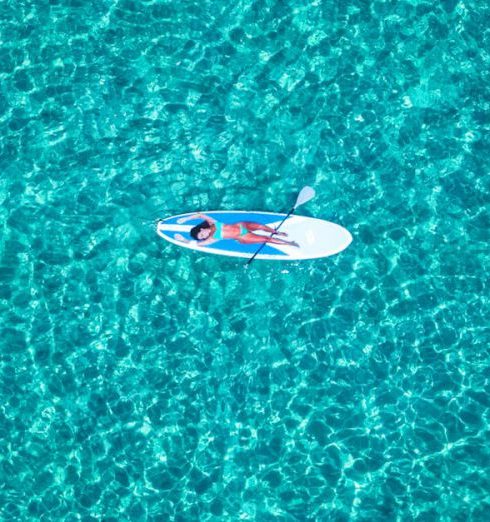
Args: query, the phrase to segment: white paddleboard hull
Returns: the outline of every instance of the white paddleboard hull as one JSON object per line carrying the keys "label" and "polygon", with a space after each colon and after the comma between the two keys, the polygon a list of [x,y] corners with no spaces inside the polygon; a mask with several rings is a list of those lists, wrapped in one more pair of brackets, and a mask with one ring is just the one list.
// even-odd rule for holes
{"label": "white paddleboard hull", "polygon": [[[287,233],[287,237],[279,238],[297,242],[299,247],[284,245],[267,244],[255,259],[289,261],[312,259],[332,256],[344,250],[352,241],[352,237],[348,230],[337,224],[311,217],[299,216],[293,214],[281,226],[280,231]],[[222,240],[207,246],[199,246],[198,242],[192,240],[189,234],[192,227],[203,221],[199,218],[182,224],[177,223],[178,219],[190,216],[196,213],[188,213],[161,220],[157,223],[157,231],[158,235],[169,242],[185,248],[213,254],[249,259],[261,244],[242,244],[236,240],[230,239]],[[278,226],[286,214],[263,212],[235,211],[209,211],[203,213],[222,223],[237,223],[245,221],[260,223],[273,228]],[[271,236],[268,232],[257,231],[259,235]],[[182,236],[190,242],[181,241],[175,236]]]}

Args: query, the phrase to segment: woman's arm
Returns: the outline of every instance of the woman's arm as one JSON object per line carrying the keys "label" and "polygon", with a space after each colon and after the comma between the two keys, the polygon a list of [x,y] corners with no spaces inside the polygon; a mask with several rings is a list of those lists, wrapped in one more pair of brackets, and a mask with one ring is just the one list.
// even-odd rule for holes
{"label": "woman's arm", "polygon": [[180,234],[175,234],[174,238],[180,241],[188,244],[192,244],[196,246],[204,246],[209,245],[218,241],[220,241],[219,240],[212,237],[205,240],[200,241],[192,240],[188,240],[183,236]]}
{"label": "woman's arm", "polygon": [[215,219],[211,218],[211,217],[201,213],[197,213],[186,217],[180,218],[177,221],[178,224],[182,224],[188,221],[197,219],[201,219],[209,222],[210,223],[215,223],[216,221]]}
{"label": "woman's arm", "polygon": [[203,219],[209,222],[210,223],[216,223],[216,220],[213,218],[207,215],[200,213],[199,212],[199,216]]}
{"label": "woman's arm", "polygon": [[185,238],[182,234],[178,233],[174,235],[174,239],[189,244],[196,244],[199,242],[196,240],[189,240]]}
{"label": "woman's arm", "polygon": [[220,241],[217,239],[212,237],[205,240],[197,242],[197,246],[206,246],[214,243]]}

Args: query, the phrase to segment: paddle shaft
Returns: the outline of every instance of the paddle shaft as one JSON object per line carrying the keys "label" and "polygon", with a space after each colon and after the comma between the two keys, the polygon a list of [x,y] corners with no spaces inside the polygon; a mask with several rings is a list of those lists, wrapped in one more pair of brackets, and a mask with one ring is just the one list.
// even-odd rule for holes
{"label": "paddle shaft", "polygon": [[[249,265],[261,251],[267,243],[265,242],[261,244],[261,245],[251,258],[247,261],[246,265]],[[288,213],[286,216],[277,227],[276,229],[275,227],[275,232],[277,232],[283,224],[288,218],[295,210],[296,207],[293,207]],[[275,234],[273,233],[268,237],[271,238]]]}

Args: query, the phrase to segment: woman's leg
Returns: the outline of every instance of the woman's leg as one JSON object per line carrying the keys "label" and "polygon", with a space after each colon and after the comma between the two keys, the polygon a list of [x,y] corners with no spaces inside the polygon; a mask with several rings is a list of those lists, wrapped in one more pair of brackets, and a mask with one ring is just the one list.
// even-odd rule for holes
{"label": "woman's leg", "polygon": [[299,247],[298,243],[292,241],[288,241],[277,238],[258,235],[253,233],[249,233],[237,239],[239,242],[245,244],[251,244],[266,243],[286,245]]}
{"label": "woman's leg", "polygon": [[276,232],[276,230],[268,226],[253,222],[241,222],[240,224],[246,228],[249,232],[253,232],[257,230],[265,231],[276,235],[287,236],[287,234],[283,232]]}

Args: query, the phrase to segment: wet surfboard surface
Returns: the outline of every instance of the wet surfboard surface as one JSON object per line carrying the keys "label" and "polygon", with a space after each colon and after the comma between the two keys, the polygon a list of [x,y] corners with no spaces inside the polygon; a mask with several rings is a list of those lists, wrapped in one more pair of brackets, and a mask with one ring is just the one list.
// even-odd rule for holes
{"label": "wet surfboard surface", "polygon": [[[298,246],[267,244],[254,259],[287,261],[302,260],[326,257],[339,253],[351,243],[352,237],[348,230],[339,225],[321,219],[303,216],[290,215],[279,230],[288,234],[284,239],[297,242]],[[190,230],[196,225],[203,221],[199,216],[180,225],[179,220],[196,214],[194,212],[170,217],[157,222],[157,234],[169,242],[182,247],[212,254],[222,255],[243,258],[250,258],[259,248],[261,244],[246,244],[234,239],[222,239],[210,245],[200,246],[190,235]],[[207,211],[202,213],[224,224],[232,224],[247,221],[266,225],[272,228],[277,227],[287,214],[253,211]],[[268,232],[257,231],[256,234],[270,236]],[[178,238],[182,236],[184,240]]]}

